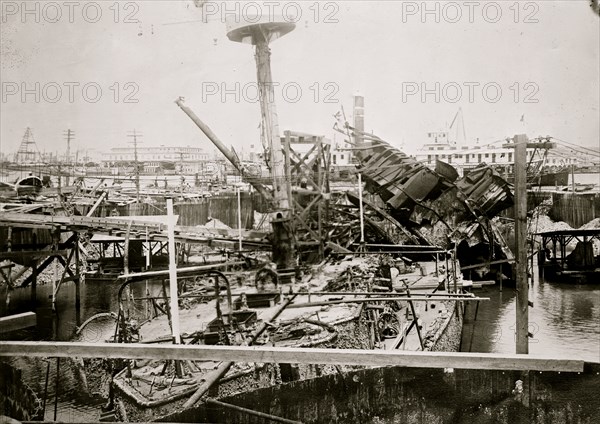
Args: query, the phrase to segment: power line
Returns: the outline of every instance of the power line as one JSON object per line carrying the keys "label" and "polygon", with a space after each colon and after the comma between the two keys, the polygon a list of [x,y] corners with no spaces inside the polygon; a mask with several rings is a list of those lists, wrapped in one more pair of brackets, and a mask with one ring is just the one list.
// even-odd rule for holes
{"label": "power line", "polygon": [[[591,152],[592,155],[600,156],[600,151],[588,148],[572,143],[557,138],[553,138],[556,140],[560,142],[570,146],[574,146],[580,149]],[[567,147],[573,150],[578,151],[578,150],[571,148],[573,147]],[[582,153],[584,152],[580,151],[578,152]],[[584,153],[586,154],[590,154],[591,153]]]}

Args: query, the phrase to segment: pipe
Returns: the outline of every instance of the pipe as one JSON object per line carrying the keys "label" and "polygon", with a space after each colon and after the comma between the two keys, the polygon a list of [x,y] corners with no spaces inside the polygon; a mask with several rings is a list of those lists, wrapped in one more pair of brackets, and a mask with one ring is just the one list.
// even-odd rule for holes
{"label": "pipe", "polygon": [[[237,261],[233,262],[227,262],[217,263],[209,265],[203,265],[188,267],[180,268],[176,269],[178,274],[193,272],[211,271],[225,266],[231,266],[244,265],[247,263],[244,261]],[[169,274],[169,270],[159,270],[155,271],[152,271],[128,274],[120,275],[116,279],[128,279],[141,278],[146,279],[150,278],[155,277],[165,276]]]}
{"label": "pipe", "polygon": [[[405,296],[403,297],[390,297],[368,298],[354,298],[317,302],[309,302],[290,305],[289,307],[293,309],[296,308],[303,308],[319,306],[336,305],[334,304],[353,303],[377,302],[386,301],[404,301],[408,302],[415,301],[422,301],[427,302],[435,299],[428,297],[413,297]],[[435,298],[436,301],[462,301],[466,300],[471,301],[485,301],[490,299],[488,298],[483,298],[467,297],[463,298],[454,296],[452,297],[443,297]]]}
{"label": "pipe", "polygon": [[235,405],[227,403],[221,402],[214,399],[210,398],[206,400],[206,403],[211,405],[218,406],[222,408],[230,409],[235,411],[254,416],[266,419],[266,420],[283,423],[292,424],[303,424],[299,421],[296,421],[287,419],[269,414],[245,408]]}

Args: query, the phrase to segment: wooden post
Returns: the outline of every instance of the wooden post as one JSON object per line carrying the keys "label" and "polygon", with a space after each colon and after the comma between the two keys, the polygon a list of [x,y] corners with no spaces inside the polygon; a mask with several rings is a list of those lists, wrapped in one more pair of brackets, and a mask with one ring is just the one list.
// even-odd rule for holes
{"label": "wooden post", "polygon": [[[146,264],[145,271],[150,270],[151,258],[151,254],[152,248],[151,243],[148,239],[148,228],[146,228],[146,248],[147,246],[146,255]],[[149,320],[151,311],[151,300],[146,301],[146,316]],[[145,282],[145,296],[148,297],[150,296],[148,281],[147,279]]]}
{"label": "wooden post", "polygon": [[323,164],[321,161],[323,157],[323,147],[322,140],[320,137],[317,142],[318,146],[317,153],[315,161],[318,169],[317,177],[318,189],[321,194],[321,199],[317,205],[317,218],[319,241],[319,259],[322,260],[324,259],[324,242],[325,238],[323,235],[323,204],[325,200],[323,196],[324,185],[323,182]]}
{"label": "wooden post", "polygon": [[504,280],[503,272],[503,268],[502,264],[500,264],[500,268],[499,283],[499,291],[502,291],[503,289],[503,278]]}
{"label": "wooden post", "polygon": [[364,234],[364,221],[363,212],[362,189],[362,177],[361,173],[358,173],[358,191],[359,203],[360,225],[360,237],[361,251],[364,247],[364,241],[365,243]]}
{"label": "wooden post", "polygon": [[527,203],[526,180],[526,172],[527,160],[526,156],[528,139],[526,135],[518,135],[514,137],[515,151],[515,225],[516,247],[516,282],[517,288],[516,311],[516,354],[528,354],[528,290],[527,267]]}
{"label": "wooden post", "polygon": [[12,226],[9,226],[7,229],[7,239],[6,241],[7,245],[7,250],[9,253],[12,249]]}
{"label": "wooden post", "polygon": [[455,244],[453,252],[453,271],[454,289],[454,293],[458,293],[457,280],[457,248]]}
{"label": "wooden post", "polygon": [[56,312],[56,295],[57,291],[56,290],[58,279],[58,260],[54,258],[53,263],[53,269],[52,290],[51,300],[52,304],[52,310]]}
{"label": "wooden post", "polygon": [[146,260],[145,265],[146,263],[146,271],[150,269],[151,267],[152,246],[150,241],[148,240],[149,236],[149,232],[147,227],[146,229],[146,246],[147,246],[145,258]]}
{"label": "wooden post", "polygon": [[78,233],[75,233],[75,239],[73,244],[75,251],[75,275],[76,277],[74,283],[75,283],[76,295],[75,303],[76,313],[76,322],[78,326],[81,325],[81,295],[80,272],[80,259],[79,238]]}
{"label": "wooden post", "polygon": [[172,326],[173,340],[176,345],[181,343],[180,334],[178,300],[177,274],[176,257],[176,250],[174,236],[175,218],[173,212],[173,199],[167,199],[168,229],[169,255],[169,271],[170,305],[172,320]]}
{"label": "wooden post", "polygon": [[450,287],[449,270],[448,255],[448,251],[446,251],[445,254],[445,262],[446,268],[445,266],[446,282],[446,289],[449,293],[450,291]]}
{"label": "wooden post", "polygon": [[31,292],[31,297],[30,299],[32,307],[35,311],[36,307],[37,299],[37,260],[33,259],[31,264],[32,266],[32,271]]}
{"label": "wooden post", "polygon": [[240,253],[242,250],[242,221],[241,214],[242,216],[241,205],[241,191],[240,187],[237,187],[237,198],[238,220],[238,231],[239,249]]}
{"label": "wooden post", "polygon": [[[233,307],[232,294],[229,279],[226,279],[226,286],[227,298],[228,306],[229,326],[232,331],[233,329]],[[218,278],[217,276],[217,280],[218,282]]]}
{"label": "wooden post", "polygon": [[[176,248],[174,236],[175,220],[173,209],[173,199],[167,199],[168,229],[169,255],[169,277],[170,299],[170,305],[172,321],[172,326],[173,340],[174,344],[181,344],[180,329],[178,299],[177,271],[176,258]],[[183,372],[181,364],[178,360],[174,362],[176,375],[181,378],[183,376]]]}

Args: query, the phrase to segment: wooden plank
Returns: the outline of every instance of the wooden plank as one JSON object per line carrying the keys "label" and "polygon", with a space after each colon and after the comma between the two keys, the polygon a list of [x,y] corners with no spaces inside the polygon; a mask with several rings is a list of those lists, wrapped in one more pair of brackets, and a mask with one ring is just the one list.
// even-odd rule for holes
{"label": "wooden plank", "polygon": [[503,259],[501,260],[489,261],[487,262],[471,265],[460,267],[460,271],[463,271],[477,268],[491,265],[509,263],[513,263],[516,261],[513,259]]}
{"label": "wooden plank", "polygon": [[238,346],[182,345],[154,345],[133,343],[129,344],[107,343],[0,341],[0,356],[55,357],[110,358],[135,359],[171,359],[182,360],[275,363],[321,364],[375,366],[398,366],[426,368],[489,369],[576,372],[583,372],[584,361],[571,359],[519,354],[448,352],[421,352],[349,349],[297,348]]}
{"label": "wooden plank", "polygon": [[2,317],[0,319],[0,333],[4,333],[30,327],[37,325],[37,318],[36,313],[32,312],[26,312],[24,313],[18,314]]}
{"label": "wooden plank", "polygon": [[0,260],[9,259],[18,259],[22,258],[33,259],[41,259],[46,258],[50,256],[55,256],[66,255],[68,252],[68,250],[60,250],[56,251],[48,250],[35,250],[33,251],[18,251],[4,252],[0,252]]}

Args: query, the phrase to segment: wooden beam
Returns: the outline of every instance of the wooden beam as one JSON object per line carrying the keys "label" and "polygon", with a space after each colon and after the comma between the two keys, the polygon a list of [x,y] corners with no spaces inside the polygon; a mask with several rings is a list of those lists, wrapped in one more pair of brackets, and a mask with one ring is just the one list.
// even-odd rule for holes
{"label": "wooden beam", "polygon": [[0,341],[0,356],[61,357],[144,359],[165,359],[211,361],[224,361],[270,363],[324,364],[374,366],[400,366],[420,368],[495,369],[500,370],[517,370],[583,372],[584,360],[579,360],[532,355],[487,353],[445,352],[423,352],[347,349],[263,347],[241,346],[197,345],[154,345],[133,343],[127,344],[111,343],[50,342],[9,341]]}
{"label": "wooden beam", "polygon": [[354,253],[348,249],[347,249],[340,245],[331,241],[326,242],[326,246],[333,250],[335,252],[345,254],[349,254]]}
{"label": "wooden beam", "polygon": [[500,260],[490,261],[487,262],[460,267],[460,271],[468,270],[486,266],[498,264],[510,263],[514,263],[516,261],[513,259],[504,259]]}
{"label": "wooden beam", "polygon": [[56,256],[65,255],[69,252],[66,250],[60,250],[56,251],[46,250],[37,250],[35,251],[18,251],[4,252],[0,252],[0,260],[9,259],[18,259],[22,258],[33,259],[41,259],[46,258],[50,256]]}
{"label": "wooden beam", "polygon": [[[447,252],[448,251],[439,246],[419,245],[394,244],[389,244],[365,243],[364,246],[367,247],[393,248],[397,248],[398,250],[402,249],[415,250],[423,250],[423,253]],[[360,243],[353,243],[353,245],[360,245]]]}
{"label": "wooden beam", "polygon": [[37,325],[37,318],[36,313],[32,312],[27,312],[3,317],[0,318],[0,333],[4,333],[30,327]]}

